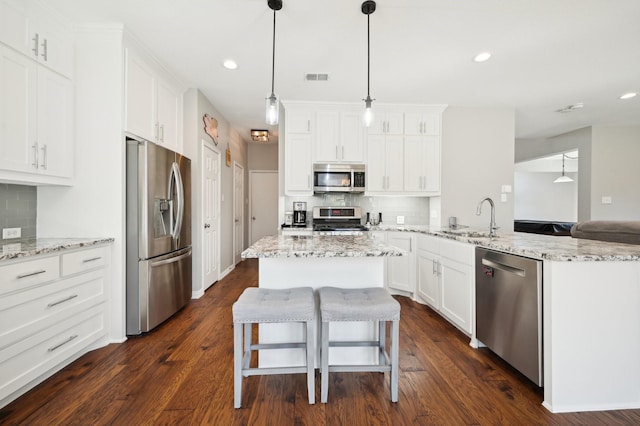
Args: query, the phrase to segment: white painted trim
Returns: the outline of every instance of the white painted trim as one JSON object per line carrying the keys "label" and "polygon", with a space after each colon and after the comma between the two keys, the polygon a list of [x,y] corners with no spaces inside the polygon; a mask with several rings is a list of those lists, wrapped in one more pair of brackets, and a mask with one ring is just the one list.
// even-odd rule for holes
{"label": "white painted trim", "polygon": [[224,278],[231,272],[235,269],[235,265],[230,265],[225,271],[221,272],[219,279],[220,280],[222,280]]}
{"label": "white painted trim", "polygon": [[233,208],[234,227],[233,232],[233,251],[232,255],[233,261],[233,265],[237,264],[236,257],[237,248],[237,244],[235,232],[235,219],[237,216],[236,207],[237,203],[235,198],[236,194],[235,188],[236,190],[236,166],[242,170],[243,180],[243,185],[242,204],[243,208],[242,217],[241,222],[242,220],[242,236],[240,244],[244,247],[244,236],[245,228],[244,224],[246,211],[244,211],[244,197],[245,191],[244,191],[246,183],[244,180],[244,168],[241,164],[234,160],[233,163]]}

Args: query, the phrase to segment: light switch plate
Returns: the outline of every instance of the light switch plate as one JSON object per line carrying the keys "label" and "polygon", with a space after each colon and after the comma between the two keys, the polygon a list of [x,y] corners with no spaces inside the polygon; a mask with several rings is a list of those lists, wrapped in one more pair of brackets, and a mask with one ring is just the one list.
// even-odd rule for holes
{"label": "light switch plate", "polygon": [[612,197],[610,196],[602,196],[602,204],[612,204]]}
{"label": "light switch plate", "polygon": [[3,239],[7,239],[20,238],[21,236],[21,228],[4,228],[2,231],[2,237]]}

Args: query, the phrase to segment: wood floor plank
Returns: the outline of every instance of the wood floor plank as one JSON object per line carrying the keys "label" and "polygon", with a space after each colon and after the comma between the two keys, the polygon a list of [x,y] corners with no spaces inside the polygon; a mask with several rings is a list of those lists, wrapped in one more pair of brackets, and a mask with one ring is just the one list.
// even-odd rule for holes
{"label": "wood floor plank", "polygon": [[87,354],[15,401],[0,410],[0,425],[140,425],[321,425],[514,425],[640,425],[640,410],[553,414],[541,406],[543,395],[540,389],[486,348],[477,350],[469,347],[469,338],[429,308],[404,297],[397,297],[401,305],[399,403],[390,403],[389,373],[332,373],[330,377],[329,403],[320,403],[320,374],[316,374],[316,404],[308,405],[305,375],[293,375],[252,377],[243,379],[243,408],[233,409],[233,334],[231,306],[247,286],[257,286],[258,270],[257,261],[245,261],[238,265],[230,274],[207,290],[202,298],[191,301],[187,307],[152,332],[130,337],[123,344],[112,344]]}

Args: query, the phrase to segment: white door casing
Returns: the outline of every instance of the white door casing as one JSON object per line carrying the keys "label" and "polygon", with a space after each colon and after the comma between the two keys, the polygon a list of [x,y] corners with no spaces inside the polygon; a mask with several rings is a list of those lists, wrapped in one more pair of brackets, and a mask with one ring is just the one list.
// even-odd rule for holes
{"label": "white door casing", "polygon": [[202,253],[202,285],[205,290],[219,279],[220,251],[220,235],[219,231],[220,225],[220,183],[221,165],[220,152],[203,141],[202,157],[202,216],[203,220],[202,227],[203,236]]}
{"label": "white door casing", "polygon": [[234,202],[233,206],[234,228],[234,263],[236,264],[241,261],[241,254],[244,249],[244,168],[239,163],[234,161],[234,179],[233,183],[234,187]]}
{"label": "white door casing", "polygon": [[250,180],[249,184],[250,196],[250,203],[249,208],[251,216],[250,227],[251,244],[253,244],[261,238],[268,235],[276,235],[278,231],[278,171],[249,171]]}

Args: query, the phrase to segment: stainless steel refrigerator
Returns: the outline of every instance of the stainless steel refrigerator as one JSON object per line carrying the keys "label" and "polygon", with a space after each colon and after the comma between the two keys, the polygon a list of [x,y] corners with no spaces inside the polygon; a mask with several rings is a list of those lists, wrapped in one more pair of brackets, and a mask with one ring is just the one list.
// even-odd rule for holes
{"label": "stainless steel refrigerator", "polygon": [[189,302],[192,291],[192,267],[190,159],[145,140],[126,138],[127,161],[126,184],[126,331],[129,336],[149,331],[170,317]]}

